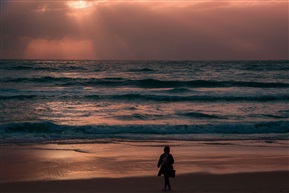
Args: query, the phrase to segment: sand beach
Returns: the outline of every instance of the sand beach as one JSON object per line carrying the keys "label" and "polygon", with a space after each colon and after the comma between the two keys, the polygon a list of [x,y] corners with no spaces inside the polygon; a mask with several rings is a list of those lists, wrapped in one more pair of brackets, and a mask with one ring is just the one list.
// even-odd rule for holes
{"label": "sand beach", "polygon": [[[171,180],[174,188],[170,192],[189,192],[206,193],[210,192],[215,193],[254,193],[258,192],[267,193],[285,193],[289,191],[288,182],[289,172],[257,172],[255,173],[242,173],[217,175],[211,174],[188,174],[180,175],[176,178]],[[148,193],[152,192],[162,192],[160,186],[163,180],[154,176],[149,177],[114,178],[103,178],[80,180],[41,181],[5,183],[1,184],[1,192],[14,193],[25,192],[34,193],[45,192],[62,193],[66,192],[75,193],[91,193],[96,192],[119,193],[124,193],[129,192],[133,193],[144,192]]]}
{"label": "sand beach", "polygon": [[[71,143],[62,141],[57,143],[41,144],[1,145],[1,193],[35,192],[68,193],[79,192],[83,193],[98,192],[118,192],[161,192],[163,184],[163,177],[158,177],[156,163],[164,145],[168,145],[168,141],[140,142],[88,143]],[[222,193],[226,192],[247,193],[261,192],[266,193],[288,192],[289,188],[288,183],[289,176],[288,165],[288,141],[262,142],[238,141],[208,142],[196,142],[174,141],[169,143],[176,162],[175,167],[177,174],[176,178],[171,179],[172,192],[207,192]]]}

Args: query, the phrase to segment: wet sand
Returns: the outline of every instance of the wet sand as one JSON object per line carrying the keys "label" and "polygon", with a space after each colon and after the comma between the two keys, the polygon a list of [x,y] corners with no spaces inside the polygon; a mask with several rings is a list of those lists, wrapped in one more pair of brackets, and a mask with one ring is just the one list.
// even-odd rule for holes
{"label": "wet sand", "polygon": [[78,192],[84,193],[93,192],[160,192],[163,185],[163,177],[156,177],[158,170],[156,164],[159,156],[162,152],[164,145],[170,145],[176,162],[175,167],[177,174],[176,178],[171,180],[173,192],[212,192],[249,193],[253,192],[272,193],[289,192],[288,141],[260,142],[247,141],[201,142],[185,142],[177,141],[173,142],[157,141],[155,142],[125,142],[103,143],[72,143],[62,142],[43,144],[1,145],[1,193],[12,192],[49,192],[53,193]]}
{"label": "wet sand", "polygon": [[[171,192],[189,192],[206,193],[210,192],[217,193],[287,193],[289,190],[288,180],[289,178],[289,172],[259,172],[257,173],[222,174],[185,174],[177,176],[175,179],[171,179],[172,188]],[[161,192],[161,185],[163,181],[162,177],[152,176],[154,177],[141,177],[119,178],[103,178],[80,180],[68,180],[46,181],[23,182],[1,183],[1,192],[10,193],[18,193],[22,192],[37,193],[43,192],[64,193],[89,193],[96,192],[119,193],[133,192],[131,193],[144,192],[148,193],[153,192]]]}

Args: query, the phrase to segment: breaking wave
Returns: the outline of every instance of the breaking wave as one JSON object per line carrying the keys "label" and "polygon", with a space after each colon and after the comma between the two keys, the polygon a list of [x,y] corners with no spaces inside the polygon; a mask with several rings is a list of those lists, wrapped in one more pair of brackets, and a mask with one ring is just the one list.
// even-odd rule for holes
{"label": "breaking wave", "polygon": [[111,125],[89,125],[79,126],[59,125],[49,122],[35,122],[13,123],[4,124],[0,126],[1,142],[6,143],[14,142],[14,143],[42,141],[43,142],[57,140],[90,139],[92,140],[111,139],[135,140],[139,139],[146,140],[171,139],[178,140],[197,140],[240,139],[244,140],[249,139],[261,140],[270,139],[288,139],[289,133],[289,121],[282,121],[280,122],[244,123],[230,123],[216,124],[194,125]]}
{"label": "breaking wave", "polygon": [[173,88],[184,87],[191,88],[206,87],[210,88],[219,87],[248,87],[269,88],[289,88],[289,83],[269,82],[255,82],[233,81],[224,81],[202,80],[181,81],[175,80],[168,80],[146,79],[134,80],[119,78],[118,77],[114,78],[106,78],[102,79],[92,78],[73,78],[65,77],[67,78],[59,77],[55,77],[45,76],[47,77],[35,78],[12,78],[2,80],[6,83],[8,82],[21,83],[19,82],[47,83],[51,84],[53,83],[59,86],[100,86],[123,87],[128,87],[151,88]]}

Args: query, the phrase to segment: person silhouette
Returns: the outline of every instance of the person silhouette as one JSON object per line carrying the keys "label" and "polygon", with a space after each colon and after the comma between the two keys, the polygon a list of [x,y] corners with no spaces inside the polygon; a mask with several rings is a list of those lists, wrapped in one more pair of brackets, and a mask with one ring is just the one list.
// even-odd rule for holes
{"label": "person silhouette", "polygon": [[[171,189],[170,181],[169,180],[170,174],[173,169],[174,159],[172,155],[171,153],[170,155],[170,148],[171,147],[168,146],[164,147],[164,153],[160,155],[159,161],[158,162],[157,167],[160,168],[159,173],[158,171],[158,176],[162,176],[160,175],[164,174],[164,188],[161,190],[166,191],[166,190],[170,191]],[[168,186],[168,190],[167,188]]]}

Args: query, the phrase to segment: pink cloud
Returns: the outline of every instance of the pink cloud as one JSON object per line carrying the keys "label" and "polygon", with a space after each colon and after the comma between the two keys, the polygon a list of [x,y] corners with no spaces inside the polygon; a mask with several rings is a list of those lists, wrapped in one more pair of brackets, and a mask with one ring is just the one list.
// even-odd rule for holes
{"label": "pink cloud", "polygon": [[92,59],[94,58],[94,54],[93,47],[89,41],[78,41],[73,39],[65,38],[64,39],[58,40],[35,39],[32,39],[28,44],[25,50],[24,56],[25,58],[42,59],[61,59],[65,58],[74,59]]}
{"label": "pink cloud", "polygon": [[44,2],[39,1],[35,2],[6,2],[2,9],[3,23],[2,37],[3,41],[2,52],[3,58],[26,58],[89,59],[183,59],[202,60],[225,59],[288,59],[288,2],[282,1],[250,1],[234,1],[162,2],[142,2],[130,1],[126,2],[108,1],[97,2],[93,1],[77,5],[64,1]]}

